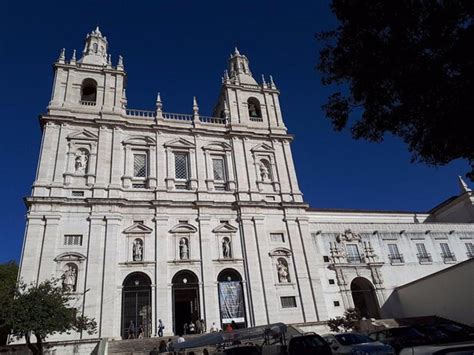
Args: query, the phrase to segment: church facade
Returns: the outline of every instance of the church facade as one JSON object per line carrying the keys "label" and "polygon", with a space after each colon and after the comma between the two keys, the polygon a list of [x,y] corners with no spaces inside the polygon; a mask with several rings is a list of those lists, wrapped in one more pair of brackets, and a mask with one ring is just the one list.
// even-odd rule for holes
{"label": "church facade", "polygon": [[292,136],[288,133],[281,113],[278,89],[272,79],[258,83],[252,75],[247,57],[236,49],[229,59],[213,116],[200,115],[197,99],[193,100],[192,114],[165,113],[159,93],[154,111],[128,109],[125,90],[126,74],[122,57],[113,66],[107,41],[98,28],[87,35],[82,55],[77,60],[75,51],[67,61],[64,49],[54,65],[55,72],[51,101],[40,118],[43,135],[37,173],[30,196],[26,198],[28,213],[20,268],[21,278],[28,283],[56,277],[75,295],[74,309],[97,320],[98,335],[77,334],[63,335],[57,339],[75,339],[91,337],[128,338],[131,324],[142,328],[145,336],[156,336],[160,318],[165,326],[165,334],[182,333],[184,324],[202,318],[209,328],[213,322],[220,328],[233,321],[239,326],[252,326],[276,322],[307,323],[322,321],[341,315],[346,308],[357,307],[367,318],[391,315],[390,296],[394,288],[474,256],[474,212],[472,191],[464,184],[460,194],[426,213],[309,209],[299,188],[291,151]]}

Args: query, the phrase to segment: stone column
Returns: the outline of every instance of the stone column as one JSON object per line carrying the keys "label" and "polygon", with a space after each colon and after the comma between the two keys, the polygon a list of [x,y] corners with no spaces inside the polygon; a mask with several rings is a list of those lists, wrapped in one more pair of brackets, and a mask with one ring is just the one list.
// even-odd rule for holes
{"label": "stone column", "polygon": [[117,198],[121,197],[121,193],[120,189],[121,185],[120,177],[124,175],[124,163],[122,146],[121,139],[122,135],[122,131],[119,127],[114,127],[113,131],[112,148],[112,172],[111,179],[109,187],[110,191],[110,197]]}
{"label": "stone column", "polygon": [[123,176],[122,177],[122,183],[124,188],[129,188],[131,187],[131,183],[133,171],[132,172],[133,160],[133,155],[131,151],[131,147],[127,144],[125,147],[125,172]]}
{"label": "stone column", "polygon": [[64,175],[67,169],[66,165],[67,153],[67,143],[66,139],[68,130],[67,129],[68,125],[64,123],[60,126],[59,139],[56,151],[55,158],[54,180],[52,185],[51,194],[53,196],[59,197],[63,196],[63,187]]}
{"label": "stone column", "polygon": [[60,237],[58,234],[58,230],[59,222],[61,217],[58,213],[58,215],[45,215],[45,229],[40,263],[38,268],[39,282],[40,282],[46,279],[49,279],[54,276],[62,276],[60,275],[55,275],[56,267],[54,259],[57,255],[56,246],[63,241],[57,241]]}
{"label": "stone column", "polygon": [[172,330],[173,331],[171,285],[171,280],[168,276],[168,263],[169,258],[168,251],[169,247],[168,238],[168,222],[169,216],[163,213],[163,211],[156,211],[156,214],[154,218],[155,226],[155,248],[156,252],[155,259],[155,276],[156,296],[152,303],[156,313],[155,319],[161,319],[165,327],[164,333],[167,335],[173,335]]}
{"label": "stone column", "polygon": [[301,303],[303,322],[313,321],[317,320],[317,317],[313,299],[311,286],[302,243],[299,234],[299,229],[295,217],[286,216],[284,220],[287,230],[289,243],[292,253],[293,264],[295,268],[294,272]]}
{"label": "stone column", "polygon": [[196,164],[195,149],[190,149],[188,154],[189,158],[190,174],[189,185],[189,189],[192,190],[196,190],[198,186],[197,173]]}
{"label": "stone column", "polygon": [[102,198],[107,197],[105,190],[108,184],[110,171],[111,143],[111,130],[105,126],[101,126],[99,130],[99,135],[98,152],[96,168],[96,182],[94,186],[94,197]]}
{"label": "stone column", "polygon": [[40,160],[38,166],[37,179],[35,184],[48,184],[53,181],[53,177],[56,151],[59,137],[59,126],[51,122],[47,122],[44,126],[43,141],[42,143]]}
{"label": "stone column", "polygon": [[150,165],[148,181],[148,187],[153,189],[156,188],[157,184],[156,165],[156,151],[155,146],[149,146],[149,155],[148,160]]}
{"label": "stone column", "polygon": [[232,153],[229,149],[225,152],[226,158],[226,165],[228,176],[228,180],[227,182],[229,191],[235,191],[236,185],[235,179],[234,168],[232,157]]}
{"label": "stone column", "polygon": [[241,237],[243,249],[244,263],[246,269],[247,289],[249,296],[249,301],[251,313],[250,326],[260,325],[269,323],[269,317],[264,293],[262,276],[261,271],[261,264],[259,252],[253,225],[252,216],[241,216],[240,220],[241,228]]}
{"label": "stone column", "polygon": [[94,338],[101,337],[100,331],[101,329],[100,321],[101,313],[100,311],[102,302],[102,289],[104,264],[105,246],[105,239],[106,223],[103,215],[94,214],[89,217],[89,243],[86,268],[86,280],[84,288],[86,292],[84,295],[84,315],[95,318],[98,326],[98,332],[90,337],[87,333],[83,333],[83,338]]}
{"label": "stone column", "polygon": [[104,259],[102,281],[101,314],[102,314],[100,334],[104,337],[112,337],[120,335],[120,321],[116,322],[116,314],[120,314],[121,309],[121,305],[117,296],[117,289],[121,284],[117,274],[118,263],[117,256],[119,253],[119,239],[121,235],[119,228],[121,224],[121,216],[115,215],[108,215],[106,218],[106,232],[104,244]]}
{"label": "stone column", "polygon": [[26,227],[19,272],[24,282],[29,283],[34,281],[38,281],[38,273],[44,234],[45,222],[43,215],[36,215],[28,214]]}

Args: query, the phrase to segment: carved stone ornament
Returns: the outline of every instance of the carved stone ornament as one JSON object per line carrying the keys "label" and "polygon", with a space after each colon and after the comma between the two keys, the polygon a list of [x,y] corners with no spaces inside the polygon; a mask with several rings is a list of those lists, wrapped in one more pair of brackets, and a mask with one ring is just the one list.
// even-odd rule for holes
{"label": "carved stone ornament", "polygon": [[353,233],[350,229],[346,229],[345,231],[337,236],[336,239],[337,242],[340,243],[343,241],[349,242],[356,241],[361,241],[361,237],[359,234]]}

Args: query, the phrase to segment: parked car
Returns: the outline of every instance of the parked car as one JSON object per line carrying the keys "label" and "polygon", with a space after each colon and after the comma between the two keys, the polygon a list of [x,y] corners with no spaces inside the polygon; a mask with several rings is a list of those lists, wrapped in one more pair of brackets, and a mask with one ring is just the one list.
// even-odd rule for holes
{"label": "parked car", "polygon": [[463,342],[465,343],[450,344],[446,344],[428,345],[420,346],[405,348],[400,352],[400,355],[472,355],[474,352],[474,343],[470,342]]}
{"label": "parked car", "polygon": [[356,333],[342,333],[340,334],[331,334],[323,335],[323,337],[329,345],[333,355],[346,354],[371,354],[390,355],[394,354],[394,349],[389,345],[373,340],[367,336]]}
{"label": "parked car", "polygon": [[402,327],[394,328],[389,328],[373,332],[368,335],[372,340],[381,342],[388,345],[392,346],[397,354],[399,353],[401,349],[411,346],[424,345],[429,343],[429,338],[425,335],[413,327],[406,326]]}
{"label": "parked car", "polygon": [[310,333],[299,336],[292,337],[289,342],[288,347],[288,355],[332,355],[331,349],[328,343],[320,336],[314,333]]}

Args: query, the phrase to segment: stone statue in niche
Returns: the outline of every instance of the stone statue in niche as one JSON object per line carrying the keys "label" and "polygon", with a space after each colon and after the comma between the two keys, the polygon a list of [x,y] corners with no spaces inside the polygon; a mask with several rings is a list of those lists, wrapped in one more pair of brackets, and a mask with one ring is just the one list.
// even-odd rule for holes
{"label": "stone statue in niche", "polygon": [[179,245],[180,251],[180,257],[182,260],[189,259],[189,251],[187,243],[187,240],[184,238],[182,238],[180,242],[180,247]]}
{"label": "stone statue in niche", "polygon": [[75,291],[76,282],[76,278],[77,276],[75,267],[72,265],[68,265],[67,269],[64,273],[62,277],[63,280],[62,285],[65,290],[70,291],[70,292]]}
{"label": "stone statue in niche", "polygon": [[76,153],[75,162],[75,172],[79,174],[85,174],[87,171],[88,158],[87,154],[84,150],[80,150]]}
{"label": "stone statue in niche", "polygon": [[289,275],[287,266],[280,260],[278,260],[278,262],[277,266],[279,282],[282,283],[288,283],[289,281]]}
{"label": "stone statue in niche", "polygon": [[223,253],[223,257],[226,258],[230,258],[231,256],[231,252],[230,243],[229,239],[225,238],[223,241],[222,245]]}
{"label": "stone statue in niche", "polygon": [[266,165],[261,161],[259,162],[259,166],[260,176],[262,181],[268,181],[269,179],[269,172]]}
{"label": "stone statue in niche", "polygon": [[133,261],[142,261],[143,259],[143,245],[141,240],[140,239],[136,239],[133,243]]}

